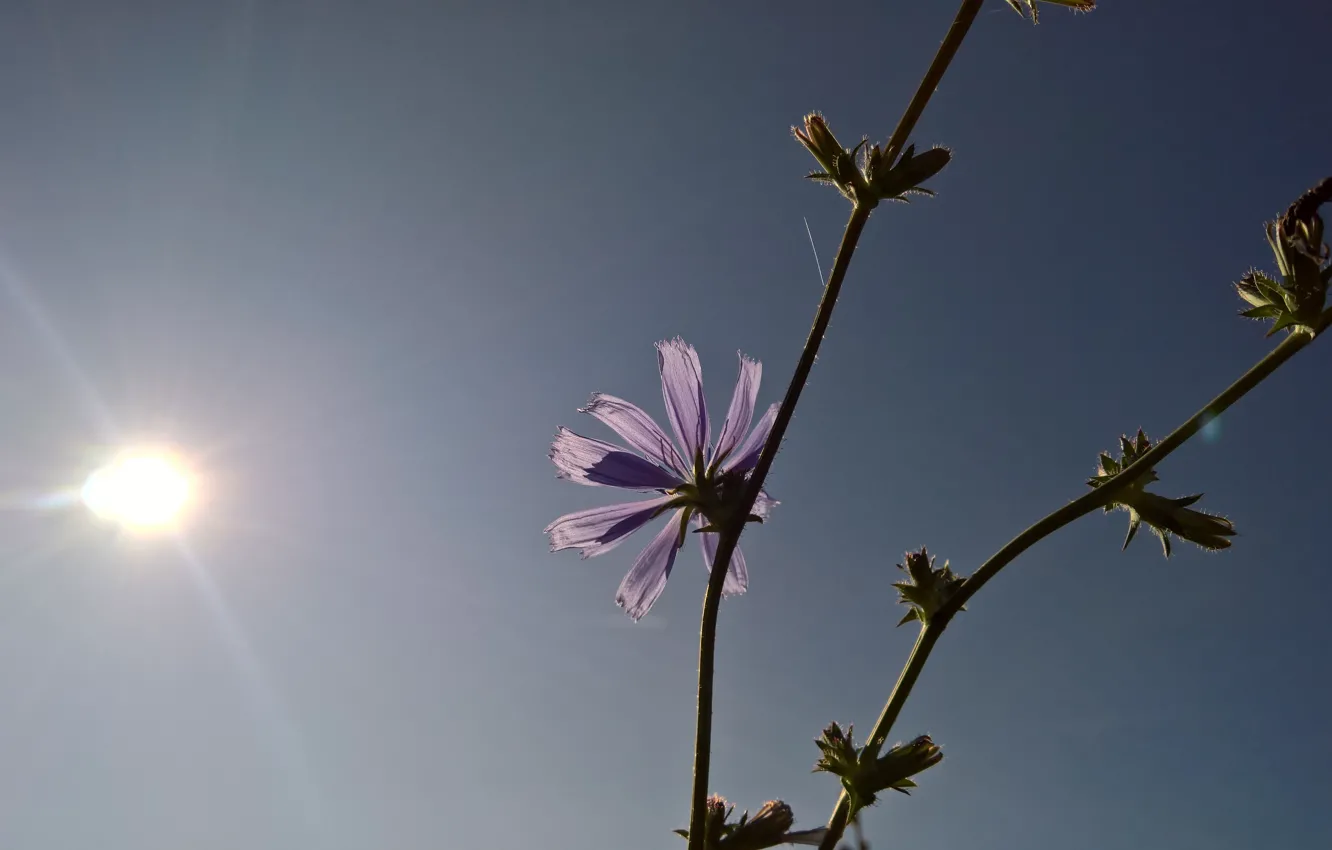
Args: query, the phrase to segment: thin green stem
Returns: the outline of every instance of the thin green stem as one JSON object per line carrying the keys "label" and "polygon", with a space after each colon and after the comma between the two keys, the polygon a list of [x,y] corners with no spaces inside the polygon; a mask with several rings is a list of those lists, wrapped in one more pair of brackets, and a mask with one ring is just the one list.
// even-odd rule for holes
{"label": "thin green stem", "polygon": [[[885,741],[907,699],[935,644],[946,627],[946,621],[938,620],[921,627],[917,639],[889,698],[869,735],[866,756],[872,758]],[[820,846],[821,850],[831,850],[840,839],[847,825],[849,801],[844,792],[829,822],[829,832]]]}
{"label": "thin green stem", "polygon": [[721,530],[704,601],[700,633],[695,755],[688,850],[703,850],[705,814],[710,763],[715,647],[718,616],[725,576],[745,521],[751,512],[811,371],[827,328],[852,256],[871,211],[867,207],[855,206],[848,221],[815,317],[814,323],[764,448],[749,481],[737,522]]}
{"label": "thin green stem", "polygon": [[[1201,430],[1206,424],[1247,394],[1314,339],[1305,333],[1291,334],[1254,366],[1164,439],[1110,481],[1057,510],[1024,531],[981,565],[939,612],[950,617],[1003,568],[1037,542],[1057,530],[1111,502],[1115,494],[1128,486],[1143,473],[1157,465]],[[1315,330],[1321,335],[1332,323],[1332,307],[1321,314]]]}
{"label": "thin green stem", "polygon": [[[699,669],[695,753],[688,850],[704,850],[704,824],[710,764],[714,666],[717,620],[725,575],[746,520],[769,472],[817,356],[854,251],[871,211],[868,207],[856,205],[849,218],[810,333],[770,433],[749,482],[734,526],[721,531],[704,601],[700,632]],[[984,0],[964,0],[932,62],[885,148],[894,159],[911,133],[965,37]]]}
{"label": "thin green stem", "polygon": [[[885,742],[935,644],[947,626],[947,619],[936,617],[922,628],[889,698],[869,735],[866,756],[871,758]],[[843,790],[828,824],[828,831],[820,845],[820,850],[832,850],[844,834],[849,812],[849,797]]]}
{"label": "thin green stem", "polygon": [[[934,646],[955,613],[991,579],[1031,546],[1063,527],[1109,503],[1115,494],[1183,445],[1212,419],[1231,406],[1314,340],[1306,333],[1290,335],[1242,376],[1144,455],[1112,480],[1048,515],[1024,531],[982,564],[921,631],[895,686],[869,738],[869,746],[875,751],[885,742]],[[849,805],[848,796],[843,791],[828,823],[828,832],[819,850],[832,850],[844,833]],[[1321,314],[1316,330],[1320,335],[1332,325],[1332,307]]]}
{"label": "thin green stem", "polygon": [[983,0],[964,0],[928,69],[917,88],[913,97],[885,147],[890,158],[894,158],[905,144],[965,38],[982,5]]}

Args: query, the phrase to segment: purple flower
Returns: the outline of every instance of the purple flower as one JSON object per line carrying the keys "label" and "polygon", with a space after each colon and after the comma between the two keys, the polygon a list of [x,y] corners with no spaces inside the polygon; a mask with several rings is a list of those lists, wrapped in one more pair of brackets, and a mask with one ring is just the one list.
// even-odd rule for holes
{"label": "purple flower", "polygon": [[[774,403],[751,429],[762,364],[741,354],[739,376],[720,436],[713,446],[698,357],[693,348],[678,338],[656,344],[667,416],[677,439],[674,444],[646,412],[629,402],[604,394],[594,394],[584,411],[611,428],[628,445],[626,449],[560,428],[549,452],[561,478],[591,486],[605,486],[661,494],[649,499],[581,511],[560,517],[545,529],[553,551],[577,547],[585,559],[611,551],[632,533],[663,514],[669,518],[665,526],[639,554],[617,592],[616,601],[635,621],[646,615],[663,590],[691,523],[699,534],[705,566],[710,569],[718,545],[716,529],[728,523],[771,430],[780,405]],[[747,567],[739,547],[732,556],[723,590],[726,596],[743,593],[747,587]],[[777,502],[761,491],[749,519],[763,521]]]}

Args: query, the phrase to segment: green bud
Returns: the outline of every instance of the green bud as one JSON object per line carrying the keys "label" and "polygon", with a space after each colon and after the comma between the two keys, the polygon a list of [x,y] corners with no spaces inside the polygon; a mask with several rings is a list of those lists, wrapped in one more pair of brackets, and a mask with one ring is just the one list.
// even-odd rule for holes
{"label": "green bud", "polygon": [[1301,196],[1278,221],[1265,223],[1265,235],[1275,257],[1280,277],[1279,281],[1255,269],[1251,270],[1235,285],[1238,294],[1250,307],[1239,314],[1248,318],[1273,321],[1268,336],[1282,329],[1314,335],[1325,303],[1332,266],[1327,265],[1331,254],[1323,241],[1324,227],[1318,212],[1320,205],[1332,199],[1332,178],[1327,178]]}
{"label": "green bud", "polygon": [[854,203],[868,202],[872,200],[872,196],[856,163],[856,153],[864,142],[857,145],[856,151],[848,151],[834,136],[823,117],[817,113],[811,113],[804,118],[803,127],[793,127],[792,131],[797,140],[812,154],[823,170],[810,173],[806,178],[834,185],[846,197]]}
{"label": "green bud", "polygon": [[908,605],[910,610],[896,625],[901,626],[913,620],[928,624],[937,611],[953,596],[965,581],[964,577],[959,576],[952,572],[947,561],[942,568],[934,568],[934,559],[923,546],[920,552],[906,552],[905,564],[897,564],[898,568],[907,573],[910,580],[893,584],[900,594],[899,604]]}
{"label": "green bud", "polygon": [[739,823],[718,843],[718,850],[761,850],[783,843],[782,838],[790,829],[795,821],[790,806],[781,801],[768,801],[759,810],[751,820],[747,811],[743,814]]}
{"label": "green bud", "polygon": [[814,772],[825,771],[841,776],[854,771],[858,760],[858,753],[853,742],[853,725],[848,725],[846,732],[842,731],[838,723],[832,722],[823,731],[820,737],[814,740],[823,755],[815,766]]}
{"label": "green bud", "polygon": [[[1229,538],[1237,534],[1231,521],[1225,518],[1195,510],[1189,507],[1201,498],[1202,494],[1172,499],[1145,490],[1146,485],[1160,480],[1153,468],[1136,475],[1131,483],[1117,493],[1113,500],[1105,505],[1105,513],[1121,508],[1129,514],[1130,525],[1122,548],[1126,549],[1144,521],[1160,539],[1165,557],[1169,558],[1172,552],[1171,535],[1176,536],[1209,551],[1217,551],[1231,547]],[[1100,487],[1119,474],[1152,448],[1152,442],[1140,428],[1134,440],[1121,435],[1121,457],[1118,461],[1105,453],[1100,454],[1096,474],[1086,482],[1093,488]]]}
{"label": "green bud", "polygon": [[876,747],[855,748],[851,726],[844,734],[837,723],[831,723],[816,742],[823,754],[814,767],[815,772],[829,772],[840,777],[849,799],[848,820],[855,817],[859,810],[875,803],[879,792],[891,789],[907,795],[917,784],[910,778],[943,760],[943,753],[927,734],[904,744],[898,744],[880,757]]}
{"label": "green bud", "polygon": [[[746,810],[736,822],[726,823],[735,809],[721,797],[715,794],[708,798],[708,807],[705,819],[707,834],[705,845],[709,850],[760,850],[784,844],[818,845],[826,833],[826,828],[793,832],[794,816],[789,805],[779,800],[768,801],[751,818]],[[688,830],[678,829],[673,832],[688,840]]]}
{"label": "green bud", "polygon": [[[727,828],[726,821],[735,808],[729,805],[724,797],[717,795],[710,795],[707,799],[705,808],[704,823],[705,847],[713,850],[725,834]],[[673,832],[688,841],[690,831],[686,829],[678,829]]]}
{"label": "green bud", "polygon": [[917,194],[932,196],[935,192],[920,185],[933,177],[947,165],[952,155],[946,148],[934,147],[916,157],[914,146],[909,146],[899,158],[896,150],[885,150],[863,138],[852,150],[847,150],[834,136],[822,116],[812,113],[804,118],[803,127],[792,127],[793,135],[810,151],[822,169],[808,174],[806,178],[834,186],[853,203],[870,208],[885,200],[908,202],[909,196]]}
{"label": "green bud", "polygon": [[900,157],[889,167],[885,167],[891,160],[890,153],[878,153],[877,145],[873,147],[865,163],[865,175],[878,200],[888,200],[908,203],[911,195],[934,196],[934,191],[920,185],[937,174],[951,161],[951,152],[946,148],[935,146],[917,156],[914,145],[909,145]]}
{"label": "green bud", "polygon": [[908,743],[896,745],[884,755],[875,760],[875,784],[881,784],[884,789],[891,789],[906,794],[917,785],[909,778],[942,761],[943,755],[941,750],[928,735],[922,735]]}

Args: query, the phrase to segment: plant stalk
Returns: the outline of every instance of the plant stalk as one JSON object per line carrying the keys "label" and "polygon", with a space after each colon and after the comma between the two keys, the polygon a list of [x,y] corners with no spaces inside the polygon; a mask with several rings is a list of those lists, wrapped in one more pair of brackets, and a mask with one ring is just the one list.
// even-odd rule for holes
{"label": "plant stalk", "polygon": [[[847,224],[809,335],[766,444],[750,478],[734,527],[721,530],[704,601],[700,632],[699,669],[695,753],[688,850],[704,850],[704,828],[710,760],[716,630],[724,577],[748,516],[765,481],[815,361],[854,251],[871,211],[867,206],[855,205]],[[963,0],[955,19],[885,147],[890,162],[896,158],[932,97],[979,11],[983,0]]]}
{"label": "plant stalk", "polygon": [[[1231,406],[1313,341],[1307,333],[1290,335],[1242,376],[1144,455],[1110,481],[1048,515],[1021,533],[985,562],[935,614],[928,625],[924,627],[869,738],[874,753],[885,741],[932,650],[950,620],[978,591],[1004,568],[1033,545],[1063,527],[1113,501],[1113,496],[1183,445],[1212,419]],[[832,850],[845,832],[849,798],[843,791],[828,823],[829,830],[819,850]],[[1321,335],[1332,325],[1332,307],[1321,314],[1315,330]]]}
{"label": "plant stalk", "polygon": [[704,601],[700,632],[695,754],[688,850],[704,850],[704,823],[710,760],[716,630],[724,580],[746,518],[750,513],[768,473],[808,378],[827,328],[852,256],[871,211],[867,207],[855,206],[849,219],[819,304],[814,323],[766,443],[751,477],[736,522],[720,531],[717,550],[711,570]]}

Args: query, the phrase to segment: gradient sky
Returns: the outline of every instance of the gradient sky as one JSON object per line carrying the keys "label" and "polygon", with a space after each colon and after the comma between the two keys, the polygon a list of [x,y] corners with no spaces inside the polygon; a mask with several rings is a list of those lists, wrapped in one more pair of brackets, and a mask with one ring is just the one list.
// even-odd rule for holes
{"label": "gradient sky", "polygon": [[[670,829],[687,825],[698,619],[705,574],[692,543],[652,615],[634,626],[613,603],[616,588],[648,533],[593,561],[549,552],[541,528],[558,515],[621,497],[557,480],[545,453],[558,425],[607,438],[578,408],[596,390],[623,396],[664,420],[653,342],[679,334],[699,348],[714,414],[725,412],[740,349],[765,363],[761,405],[781,398],[819,296],[805,217],[827,269],[847,210],[836,193],[799,179],[813,164],[787,129],[817,108],[843,137],[887,137],[953,14],[954,3],[869,3],[840,15],[793,3],[18,0],[0,5],[0,389],[6,436],[0,453],[0,846],[10,850],[358,850],[362,848],[683,848]],[[831,719],[869,728],[913,639],[890,590],[903,551],[923,545],[966,573],[1023,527],[1082,492],[1097,455],[1127,429],[1164,435],[1268,350],[1261,326],[1239,319],[1231,282],[1251,265],[1272,266],[1260,226],[1331,169],[1325,2],[1113,2],[1087,17],[1048,8],[1036,29],[990,0],[914,137],[954,149],[935,199],[876,211],[768,488],[783,504],[746,538],[751,591],[722,605],[713,788],[745,808],[784,798],[806,828],[823,821],[837,784],[811,772],[816,732]],[[1327,523],[1330,344],[1312,346],[1160,468],[1163,494],[1196,493],[1239,525],[1236,548],[1213,556],[1183,544],[1169,563],[1146,533],[1120,553],[1126,515],[1093,515],[1035,548],[980,594],[944,637],[894,735],[932,734],[948,756],[913,797],[889,799],[867,817],[875,848],[1219,849],[1332,846]],[[205,473],[183,541],[126,539],[43,497],[73,485],[119,445],[145,439],[178,445]]]}

